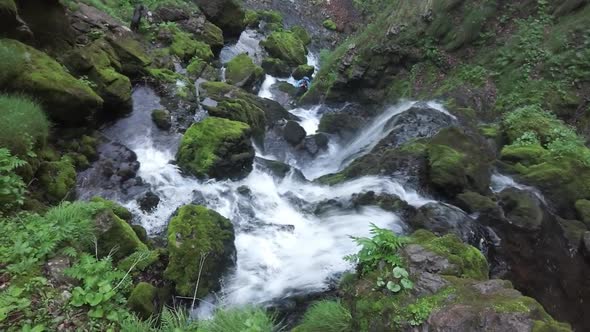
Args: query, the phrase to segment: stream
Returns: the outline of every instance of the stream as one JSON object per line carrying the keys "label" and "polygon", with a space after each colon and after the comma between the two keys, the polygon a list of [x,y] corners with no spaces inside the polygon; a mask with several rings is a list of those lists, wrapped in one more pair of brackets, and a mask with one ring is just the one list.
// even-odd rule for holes
{"label": "stream", "polygon": [[[307,179],[298,178],[293,171],[282,179],[276,178],[256,161],[252,172],[245,179],[238,181],[199,180],[182,174],[172,162],[182,135],[159,130],[151,121],[151,111],[162,107],[159,97],[148,86],[137,86],[133,93],[133,112],[101,132],[109,140],[122,144],[134,152],[140,165],[137,176],[161,199],[158,206],[149,213],[140,209],[135,197],[102,190],[89,179],[77,187],[82,199],[98,195],[118,201],[132,211],[135,217],[134,221],[140,224],[153,236],[164,234],[169,219],[180,206],[191,203],[205,205],[231,220],[235,228],[237,256],[236,267],[224,277],[222,290],[208,301],[219,305],[270,304],[292,296],[309,294],[326,291],[339,275],[353,267],[342,258],[356,252],[358,248],[351,236],[370,236],[371,224],[402,234],[407,231],[407,227],[397,214],[375,207],[351,208],[349,203],[354,194],[371,191],[396,195],[416,208],[434,201],[404,186],[404,180],[373,176],[359,178],[332,187],[310,182],[318,177],[341,170],[357,158],[368,152],[389,133],[387,125],[392,118],[410,110],[416,102],[406,101],[386,108],[351,140],[344,144],[331,138],[327,151],[311,160],[299,160],[288,152],[277,155],[257,147],[256,156],[282,161],[300,170]],[[242,52],[248,52],[255,60],[260,58],[257,36],[245,31],[241,40],[221,51],[222,63]],[[321,117],[320,104],[309,107],[289,110],[296,116],[308,135],[316,133]],[[277,78],[267,75],[258,96],[273,99],[272,85],[279,80],[293,82],[293,78]],[[494,190],[517,185],[508,178],[495,174]],[[432,101],[427,104],[432,108],[452,117],[440,104]],[[317,213],[316,208],[326,201],[342,203],[330,204]],[[308,63],[318,68],[316,57],[310,53]]]}

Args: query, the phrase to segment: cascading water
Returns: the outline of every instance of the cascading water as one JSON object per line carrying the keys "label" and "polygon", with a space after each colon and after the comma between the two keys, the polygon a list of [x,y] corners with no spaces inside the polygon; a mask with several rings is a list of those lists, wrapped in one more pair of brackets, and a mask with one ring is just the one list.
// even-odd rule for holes
{"label": "cascading water", "polygon": [[[123,202],[136,216],[136,220],[153,235],[164,231],[169,218],[178,207],[193,202],[208,206],[231,220],[235,227],[236,237],[237,261],[235,270],[224,278],[221,301],[225,305],[252,303],[268,303],[291,295],[322,291],[328,287],[330,277],[349,269],[350,265],[343,260],[344,256],[355,252],[358,248],[350,236],[368,236],[372,224],[402,233],[405,225],[395,214],[376,207],[353,208],[349,205],[353,194],[370,191],[397,195],[411,205],[420,206],[431,201],[420,196],[415,192],[407,190],[398,182],[389,178],[365,177],[330,187],[306,181],[294,176],[276,179],[257,163],[250,175],[241,181],[203,181],[184,176],[175,165],[171,164],[181,136],[157,130],[151,119],[151,109],[161,108],[158,98],[150,88],[140,87],[133,93],[134,109],[132,115],[104,131],[106,136],[125,145],[136,153],[141,166],[138,174],[161,199],[155,210],[149,213],[141,211],[135,200]],[[387,132],[386,124],[391,117],[408,110],[414,103],[406,102],[386,110],[345,147],[332,142],[328,152],[308,164],[291,163],[299,167],[308,178],[313,178],[339,170],[352,160],[371,149]],[[319,105],[308,109],[300,108],[290,111],[301,119],[301,123],[309,134],[316,133],[320,118]],[[273,98],[270,88],[278,79],[268,75],[260,92],[260,96]],[[334,205],[326,204],[318,214],[316,208],[329,201],[342,203]],[[311,64],[316,65],[314,56],[309,56]]]}

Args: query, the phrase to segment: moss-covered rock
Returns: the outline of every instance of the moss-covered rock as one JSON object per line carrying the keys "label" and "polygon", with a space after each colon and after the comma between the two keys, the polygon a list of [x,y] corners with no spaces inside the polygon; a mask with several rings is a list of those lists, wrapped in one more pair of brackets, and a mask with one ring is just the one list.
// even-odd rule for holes
{"label": "moss-covered rock", "polygon": [[336,24],[333,20],[329,19],[323,21],[323,25],[326,29],[330,30],[334,30],[333,31],[337,29],[337,25]]}
{"label": "moss-covered rock", "polygon": [[296,35],[303,43],[306,46],[310,45],[312,40],[310,34],[301,26],[296,25],[291,28],[290,31]]}
{"label": "moss-covered rock", "polygon": [[133,312],[141,318],[146,320],[156,313],[154,302],[156,297],[157,289],[149,283],[143,282],[139,282],[133,289],[128,299],[127,305],[131,310]]}
{"label": "moss-covered rock", "polygon": [[197,39],[202,41],[209,45],[213,50],[220,50],[224,45],[223,31],[217,26],[209,21],[205,21],[201,30],[195,33]]}
{"label": "moss-covered rock", "polygon": [[261,42],[261,44],[268,52],[272,57],[280,59],[284,61],[291,66],[296,66],[304,64],[307,62],[306,55],[306,48],[304,43],[297,34],[291,31],[275,31],[270,34],[267,39]]}
{"label": "moss-covered rock", "polygon": [[91,202],[99,203],[114,212],[116,216],[128,222],[131,222],[132,218],[133,217],[131,212],[126,208],[119,204],[113,201],[105,199],[101,197],[97,196],[91,198]]}
{"label": "moss-covered rock", "polygon": [[171,116],[169,111],[160,109],[157,109],[152,111],[151,116],[152,120],[158,128],[164,130],[168,130],[170,129],[172,124],[171,121],[172,121]]}
{"label": "moss-covered rock", "polygon": [[45,197],[50,203],[58,203],[65,199],[73,197],[75,195],[76,173],[75,168],[71,159],[63,156],[59,161],[45,162],[42,163],[37,173],[38,180]]}
{"label": "moss-covered rock", "polygon": [[484,145],[465,133],[460,129],[456,127],[450,127],[442,130],[432,138],[428,147],[429,173],[429,178],[433,186],[439,191],[451,197],[453,197],[467,189],[484,194],[489,191],[489,184],[491,172],[490,168],[491,158]]}
{"label": "moss-covered rock", "polygon": [[250,141],[251,130],[247,124],[222,118],[210,117],[201,122],[193,124],[185,133],[177,153],[177,161],[180,168],[184,171],[199,177],[209,176],[216,178],[239,178],[247,175],[252,169],[254,150]]}
{"label": "moss-covered rock", "polygon": [[490,198],[471,191],[468,191],[457,195],[457,199],[458,203],[457,205],[469,213],[482,212],[490,212],[498,209],[498,205]]}
{"label": "moss-covered rock", "polygon": [[119,59],[111,45],[105,39],[100,39],[95,41],[91,44],[76,50],[66,58],[65,62],[70,70],[80,76],[84,77],[92,83],[96,91],[104,101],[104,107],[109,110],[115,113],[123,113],[131,111],[131,93],[132,87],[129,78],[119,73],[122,67],[122,63]]}
{"label": "moss-covered rock", "polygon": [[207,66],[207,62],[197,57],[194,57],[186,68],[187,72],[188,73],[190,77],[195,79],[201,76],[201,75],[206,68]]}
{"label": "moss-covered rock", "polygon": [[245,22],[245,12],[240,3],[236,0],[195,0],[197,4],[208,19],[223,30],[224,34],[231,36],[238,36],[242,32],[246,25]]}
{"label": "moss-covered rock", "polygon": [[164,25],[160,27],[159,36],[166,36],[163,41],[170,45],[168,49],[170,54],[175,55],[184,61],[188,61],[194,57],[197,57],[205,61],[209,61],[213,59],[214,55],[212,51],[211,46],[204,42],[196,39],[189,33],[180,29],[180,28],[174,25]]}
{"label": "moss-covered rock", "polygon": [[137,251],[148,251],[147,247],[138,237],[129,223],[117,216],[111,209],[105,208],[94,217],[96,228],[97,245],[98,253],[100,257],[111,255],[116,262],[132,254]]}
{"label": "moss-covered rock", "polygon": [[264,70],[266,74],[273,76],[280,77],[288,77],[290,73],[290,69],[288,64],[281,59],[273,58],[265,58],[262,62],[261,66]]}
{"label": "moss-covered rock", "polygon": [[306,64],[298,66],[293,72],[292,75],[294,79],[299,80],[306,76],[311,78],[315,70],[316,69],[312,66]]}
{"label": "moss-covered rock", "polygon": [[[171,219],[168,228],[168,239],[169,263],[164,274],[166,278],[174,282],[178,293],[185,296],[192,296],[197,280],[200,274],[200,282],[196,297],[204,297],[212,291],[218,290],[220,286],[219,281],[224,272],[233,264],[235,255],[234,232],[231,222],[217,213],[202,206],[192,205],[187,205],[180,208],[177,215]],[[205,258],[202,271],[199,271],[199,262]]]}
{"label": "moss-covered rock", "polygon": [[235,57],[228,62],[226,66],[226,70],[225,74],[227,83],[249,90],[255,90],[261,84],[264,77],[264,73],[263,69],[255,64],[246,52]]}
{"label": "moss-covered rock", "polygon": [[[32,95],[42,103],[45,110],[53,121],[61,124],[74,125],[85,123],[93,116],[95,112],[102,108],[103,101],[88,85],[72,76],[59,64],[46,54],[15,40],[0,39],[0,48],[7,50],[12,54],[12,61],[4,61],[0,66],[0,71],[4,73],[0,77],[0,89],[24,93]],[[14,68],[19,68],[15,72]]]}
{"label": "moss-covered rock", "polygon": [[247,123],[252,129],[254,139],[261,140],[267,126],[272,126],[281,120],[294,118],[281,105],[274,101],[256,96],[234,86],[221,82],[205,82],[200,85],[200,96],[215,101],[212,105],[203,103],[210,115]]}
{"label": "moss-covered rock", "polygon": [[575,206],[578,218],[582,221],[588,226],[590,227],[590,201],[585,199],[580,200],[576,201]]}
{"label": "moss-covered rock", "polygon": [[517,227],[532,231],[540,229],[542,224],[544,215],[541,206],[541,202],[532,194],[526,191],[522,191],[515,188],[507,188],[499,194],[500,203],[504,211],[506,217],[511,223]]}
{"label": "moss-covered rock", "polygon": [[112,36],[107,38],[121,64],[120,72],[124,75],[135,78],[146,74],[146,69],[152,62],[152,60],[140,42],[135,39],[128,36],[118,36],[116,37]]}

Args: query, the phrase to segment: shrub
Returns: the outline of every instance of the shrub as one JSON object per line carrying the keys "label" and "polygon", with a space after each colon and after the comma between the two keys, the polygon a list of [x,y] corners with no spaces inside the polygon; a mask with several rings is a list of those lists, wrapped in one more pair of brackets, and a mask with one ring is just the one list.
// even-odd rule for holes
{"label": "shrub", "polygon": [[199,326],[199,332],[271,332],[277,330],[277,326],[274,322],[274,318],[266,313],[263,308],[245,307],[243,308],[217,310],[214,316],[211,320],[202,322]]}
{"label": "shrub", "polygon": [[295,330],[298,332],[312,332],[316,331],[329,332],[343,332],[352,331],[351,326],[352,315],[340,302],[336,301],[323,300],[312,305],[305,313],[301,323]]}
{"label": "shrub", "polygon": [[0,145],[9,149],[15,154],[22,156],[29,152],[31,146],[44,146],[49,133],[49,123],[45,114],[37,103],[23,96],[13,96],[0,94]]}

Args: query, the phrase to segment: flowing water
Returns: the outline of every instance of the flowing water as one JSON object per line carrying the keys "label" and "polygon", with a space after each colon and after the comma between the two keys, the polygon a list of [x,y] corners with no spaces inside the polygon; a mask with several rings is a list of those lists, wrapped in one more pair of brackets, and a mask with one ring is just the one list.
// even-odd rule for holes
{"label": "flowing water", "polygon": [[[369,236],[372,224],[390,229],[398,233],[404,232],[405,226],[398,216],[376,207],[353,208],[349,205],[352,195],[369,191],[398,195],[410,204],[418,207],[431,201],[404,187],[394,179],[378,177],[364,177],[331,187],[321,185],[293,176],[277,179],[255,163],[254,169],[249,176],[240,181],[202,181],[184,175],[172,164],[181,136],[157,130],[151,119],[151,109],[161,108],[159,99],[149,87],[137,87],[133,93],[134,109],[132,114],[104,131],[104,135],[123,144],[135,152],[141,165],[138,174],[161,199],[156,209],[148,214],[140,210],[135,200],[121,202],[133,212],[137,221],[152,235],[163,232],[170,217],[178,207],[192,202],[208,206],[231,220],[235,227],[236,237],[237,260],[235,269],[224,278],[222,292],[218,301],[226,305],[270,303],[289,296],[323,291],[329,287],[331,278],[352,267],[342,258],[359,250],[350,236]],[[409,109],[414,102],[406,102],[388,108],[346,145],[331,143],[327,152],[316,159],[304,164],[287,157],[284,161],[299,168],[309,180],[340,170],[355,158],[367,152],[388,134],[387,123],[390,118]],[[290,111],[301,119],[301,123],[309,135],[316,132],[320,119],[320,105],[307,108],[298,108]],[[293,81],[292,78],[276,78],[268,76],[260,91],[261,96],[271,98],[270,86],[278,80]],[[309,56],[310,64],[317,66],[314,56]],[[436,109],[446,112],[439,104],[431,103]],[[87,188],[80,188],[81,191],[92,191]],[[263,151],[257,151],[257,155],[262,156]],[[277,159],[267,155],[263,157]]]}

